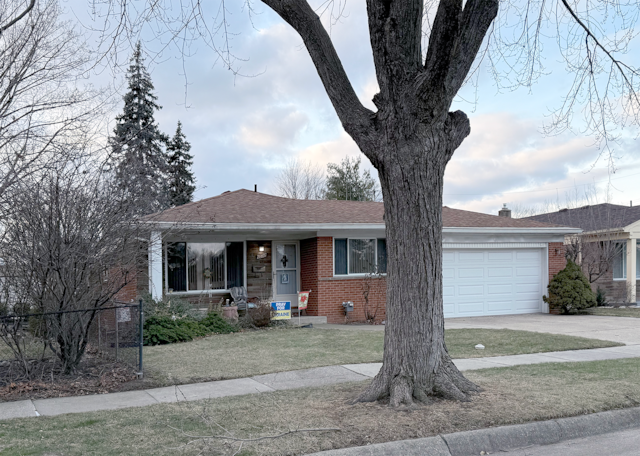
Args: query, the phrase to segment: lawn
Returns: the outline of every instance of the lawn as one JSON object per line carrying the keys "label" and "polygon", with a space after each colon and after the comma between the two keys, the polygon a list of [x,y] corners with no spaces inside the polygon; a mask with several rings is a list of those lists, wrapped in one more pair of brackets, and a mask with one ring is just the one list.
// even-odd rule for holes
{"label": "lawn", "polygon": [[[119,455],[123,454],[152,455],[196,454],[289,455],[410,438],[576,415],[640,405],[640,358],[580,363],[527,365],[467,372],[466,376],[485,390],[468,403],[438,400],[410,409],[392,409],[377,403],[349,405],[350,401],[365,387],[365,382],[226,398],[189,403],[167,404],[122,410],[0,421],[0,455]],[[281,438],[243,443],[242,450],[238,441],[216,439],[202,440],[187,435],[207,436],[212,434],[245,439],[277,434],[301,428],[335,428],[339,431],[293,433]]]}
{"label": "lawn", "polygon": [[[307,329],[272,329],[268,330],[211,336],[190,342],[144,348],[145,372],[153,383],[162,385],[246,377],[263,374],[331,365],[381,362],[383,350],[383,331],[359,331]],[[446,343],[452,358],[467,358],[607,347],[621,345],[613,342],[568,336],[509,330],[477,329],[454,329],[446,331]],[[475,345],[479,343],[485,345],[485,350],[475,350]]]}
{"label": "lawn", "polygon": [[606,316],[627,317],[640,318],[640,308],[613,308],[595,307],[584,309],[588,314],[598,316]]}

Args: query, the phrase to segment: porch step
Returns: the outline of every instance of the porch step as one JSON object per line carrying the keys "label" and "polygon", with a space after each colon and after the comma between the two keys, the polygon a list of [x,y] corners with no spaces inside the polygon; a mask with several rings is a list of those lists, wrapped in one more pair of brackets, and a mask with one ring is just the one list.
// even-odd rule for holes
{"label": "porch step", "polygon": [[290,320],[288,320],[289,324],[297,326],[299,325],[302,326],[310,324],[316,325],[323,324],[327,324],[327,316],[302,316],[298,318],[297,316],[292,316]]}

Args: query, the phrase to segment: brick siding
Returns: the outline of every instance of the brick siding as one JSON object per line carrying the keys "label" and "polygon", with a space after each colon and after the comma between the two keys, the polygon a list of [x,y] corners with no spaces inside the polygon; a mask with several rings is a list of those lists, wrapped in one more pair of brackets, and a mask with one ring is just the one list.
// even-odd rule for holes
{"label": "brick siding", "polygon": [[548,248],[549,254],[548,263],[549,281],[560,271],[566,267],[565,245],[561,242],[557,242],[555,243],[549,243]]}
{"label": "brick siding", "polygon": [[[615,304],[627,303],[627,289],[626,280],[613,280],[613,268],[611,268],[593,283],[591,285],[594,292],[597,292],[598,287],[605,291],[606,297],[608,303],[617,303]],[[636,281],[636,290],[640,290],[640,281]]]}

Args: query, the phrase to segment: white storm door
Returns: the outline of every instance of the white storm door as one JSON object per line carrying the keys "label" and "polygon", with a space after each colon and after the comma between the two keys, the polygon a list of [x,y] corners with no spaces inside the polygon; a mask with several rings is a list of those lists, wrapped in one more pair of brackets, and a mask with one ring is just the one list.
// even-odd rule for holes
{"label": "white storm door", "polygon": [[297,294],[299,290],[299,247],[298,242],[273,241],[273,278],[274,301],[290,301],[292,309],[297,306]]}

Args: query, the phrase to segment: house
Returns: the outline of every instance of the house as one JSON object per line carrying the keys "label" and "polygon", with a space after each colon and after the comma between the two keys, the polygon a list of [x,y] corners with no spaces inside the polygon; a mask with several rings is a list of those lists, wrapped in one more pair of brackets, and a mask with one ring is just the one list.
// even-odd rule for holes
{"label": "house", "polygon": [[[149,246],[149,289],[156,299],[166,293],[205,303],[227,298],[229,289],[234,286],[246,286],[250,295],[297,304],[296,292],[311,290],[307,314],[326,317],[330,323],[346,322],[342,302],[353,301],[355,310],[348,315],[350,321],[365,320],[363,288],[370,285],[369,308],[378,307],[377,320],[384,320],[386,257],[386,246],[383,203],[327,200],[294,200],[246,190],[238,190],[174,208],[148,217],[154,229]],[[527,220],[519,220],[443,207],[443,252],[444,310],[446,317],[546,312],[547,308],[542,300],[549,278],[565,266],[564,236],[580,232],[576,229]],[[373,277],[369,274],[373,269],[379,273]]]}
{"label": "house", "polygon": [[[590,250],[597,252],[589,258],[581,258],[583,270],[593,267],[597,272],[592,280],[594,289],[601,288],[606,290],[609,300],[624,303],[636,303],[638,298],[637,289],[640,278],[640,258],[638,240],[640,236],[640,206],[624,206],[605,203],[596,205],[589,205],[573,209],[562,209],[558,211],[520,219],[525,220],[564,225],[581,228],[583,232],[578,238],[581,244],[580,248],[585,251],[581,256],[586,256]],[[568,236],[565,240],[566,245],[571,245],[577,237]]]}

